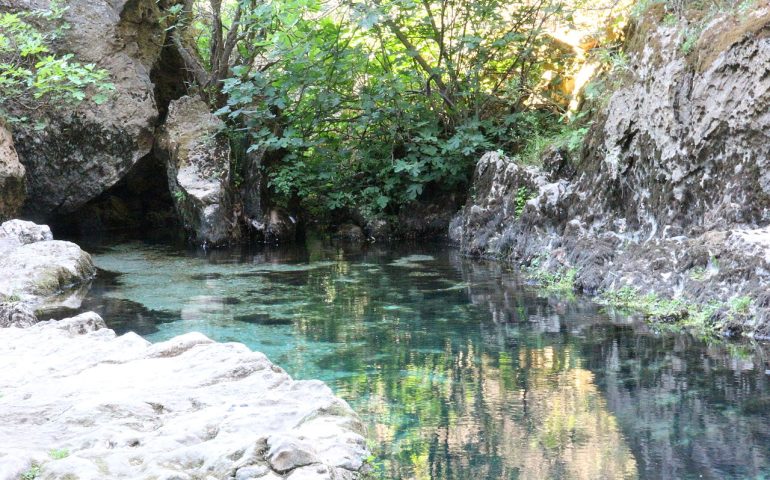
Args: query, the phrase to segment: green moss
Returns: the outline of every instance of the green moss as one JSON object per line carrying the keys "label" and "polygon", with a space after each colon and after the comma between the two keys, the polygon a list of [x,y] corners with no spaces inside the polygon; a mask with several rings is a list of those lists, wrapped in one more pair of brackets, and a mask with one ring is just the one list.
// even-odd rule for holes
{"label": "green moss", "polygon": [[575,282],[578,271],[577,268],[565,267],[555,270],[550,270],[542,265],[544,258],[542,255],[533,259],[528,267],[524,268],[523,271],[527,278],[537,284],[546,293],[553,294],[572,295],[575,290]]}
{"label": "green moss", "polygon": [[726,302],[716,300],[705,303],[694,302],[679,298],[671,299],[662,297],[655,293],[642,293],[636,288],[629,286],[625,286],[619,289],[604,291],[597,299],[597,303],[613,308],[641,314],[648,320],[660,325],[675,329],[687,328],[706,337],[715,336],[720,326],[716,320],[717,314],[723,312],[723,320],[731,320],[740,315],[746,315],[751,311],[752,299],[747,296],[736,297]]}

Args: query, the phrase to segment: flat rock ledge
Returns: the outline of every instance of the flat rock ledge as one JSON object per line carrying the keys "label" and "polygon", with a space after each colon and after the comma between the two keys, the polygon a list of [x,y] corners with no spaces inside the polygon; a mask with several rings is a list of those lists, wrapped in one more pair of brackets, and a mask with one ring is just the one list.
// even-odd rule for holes
{"label": "flat rock ledge", "polygon": [[237,343],[217,343],[196,332],[154,345],[132,333],[117,337],[97,314],[89,312],[70,319],[38,323],[28,328],[0,328],[0,480],[25,478],[82,480],[95,479],[216,480],[335,479],[357,479],[367,456],[363,424],[345,401],[338,398],[321,381],[296,381],[261,354]]}

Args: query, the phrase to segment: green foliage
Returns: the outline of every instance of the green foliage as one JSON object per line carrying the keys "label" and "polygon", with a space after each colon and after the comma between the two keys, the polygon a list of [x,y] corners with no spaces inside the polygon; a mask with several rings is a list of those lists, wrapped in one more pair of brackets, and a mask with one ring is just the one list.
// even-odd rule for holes
{"label": "green foliage", "polygon": [[50,458],[51,458],[55,460],[63,459],[69,456],[70,454],[68,450],[66,449],[53,449],[48,452]]}
{"label": "green foliage", "polygon": [[530,194],[526,187],[523,186],[518,188],[515,200],[515,215],[517,218],[521,216],[527,201],[530,199]]}
{"label": "green foliage", "polygon": [[714,321],[718,313],[722,312],[725,318],[731,319],[738,315],[748,315],[751,309],[752,301],[751,297],[745,296],[736,297],[727,302],[723,302],[714,300],[706,303],[696,303],[679,298],[671,299],[664,298],[655,293],[642,294],[638,289],[630,286],[624,286],[619,289],[605,291],[597,299],[598,303],[612,307],[640,313],[652,321],[695,329],[699,333],[709,336],[714,335],[717,327]]}
{"label": "green foliage", "polygon": [[186,200],[187,196],[186,192],[180,189],[173,191],[173,196],[176,202],[178,203],[182,202]]}
{"label": "green foliage", "polygon": [[703,29],[697,28],[693,28],[691,27],[686,30],[683,37],[683,41],[680,47],[681,52],[685,55],[689,55],[694,49],[697,44]]}
{"label": "green foliage", "polygon": [[566,123],[555,121],[549,128],[535,129],[520,149],[519,153],[514,156],[517,163],[527,165],[541,165],[544,153],[550,148],[561,150],[571,156],[576,155],[581,147],[591,125],[583,123],[582,117],[571,120]]}
{"label": "green foliage", "polygon": [[526,277],[537,284],[543,291],[549,294],[570,295],[574,293],[575,289],[575,280],[578,272],[577,268],[563,267],[556,269],[549,268],[544,264],[548,254],[542,254],[532,259],[531,263],[524,270]]}
{"label": "green foliage", "polygon": [[[44,103],[65,106],[76,104],[90,97],[96,104],[106,102],[109,92],[115,88],[108,80],[108,72],[91,64],[83,64],[74,60],[71,54],[58,55],[52,51],[52,47],[63,30],[69,27],[61,18],[67,9],[52,1],[48,10],[17,13],[0,13],[0,104],[8,105],[25,110],[33,109]],[[47,24],[46,33],[35,25],[41,23]],[[0,116],[8,116],[8,112],[0,110]]]}
{"label": "green foliage", "polygon": [[736,297],[730,300],[729,305],[731,313],[736,314],[747,314],[750,310],[752,303],[751,297],[747,296],[739,296],[741,297]]}
{"label": "green foliage", "polygon": [[[264,67],[236,64],[222,83],[223,104],[216,112],[233,127],[249,134],[252,151],[264,151],[271,160],[265,166],[272,194],[285,203],[296,200],[313,213],[353,208],[367,216],[394,213],[429,189],[454,190],[467,185],[474,163],[482,152],[497,147],[513,152],[529,146],[533,137],[551,137],[564,112],[542,81],[544,71],[563,72],[572,67],[575,58],[554,48],[544,25],[568,21],[570,12],[560,0],[500,2],[465,2],[456,0],[352,2],[331,6],[320,0],[287,0],[260,5],[238,24],[243,37],[252,40],[238,45],[245,55],[263,59]],[[196,38],[202,52],[209,48],[212,37],[203,20],[194,20],[203,34]],[[581,138],[576,129],[562,140],[573,149]]]}
{"label": "green foliage", "polygon": [[20,476],[20,480],[35,480],[41,474],[41,469],[39,465],[33,463],[31,467],[27,470]]}

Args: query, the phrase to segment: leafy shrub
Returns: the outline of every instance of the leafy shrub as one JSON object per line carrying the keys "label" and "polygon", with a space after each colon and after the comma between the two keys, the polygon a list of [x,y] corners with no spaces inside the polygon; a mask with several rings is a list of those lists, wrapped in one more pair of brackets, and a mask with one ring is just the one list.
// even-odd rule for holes
{"label": "leafy shrub", "polygon": [[[0,12],[0,105],[11,106],[16,110],[24,111],[34,109],[42,104],[59,105],[71,105],[79,103],[89,97],[96,103],[103,103],[114,86],[108,82],[109,75],[106,70],[97,68],[94,64],[83,64],[75,60],[71,54],[59,55],[53,52],[51,46],[68,26],[62,19],[67,8],[53,1],[48,10],[16,13]],[[5,117],[9,120],[18,120],[0,106],[0,117]],[[47,24],[46,34],[36,26],[35,22]]]}

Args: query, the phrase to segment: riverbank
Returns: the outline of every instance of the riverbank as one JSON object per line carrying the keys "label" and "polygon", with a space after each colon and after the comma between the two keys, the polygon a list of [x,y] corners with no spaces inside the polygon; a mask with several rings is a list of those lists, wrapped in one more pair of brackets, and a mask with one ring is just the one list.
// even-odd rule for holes
{"label": "riverbank", "polygon": [[0,225],[0,301],[0,420],[0,480],[43,479],[165,478],[303,479],[357,479],[369,454],[365,442],[365,428],[354,411],[321,381],[296,381],[264,355],[237,343],[218,343],[198,333],[188,333],[154,345],[133,332],[117,336],[97,313],[89,312],[57,321],[38,322],[37,314],[53,307],[78,309],[96,272],[91,256],[73,243],[53,240],[48,227],[15,220]]}

